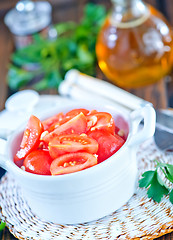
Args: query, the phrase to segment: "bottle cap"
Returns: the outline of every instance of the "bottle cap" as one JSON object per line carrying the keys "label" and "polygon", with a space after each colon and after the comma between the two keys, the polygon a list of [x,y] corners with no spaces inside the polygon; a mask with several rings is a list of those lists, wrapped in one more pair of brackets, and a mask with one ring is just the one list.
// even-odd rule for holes
{"label": "bottle cap", "polygon": [[11,32],[15,35],[23,36],[32,34],[40,31],[46,27],[51,23],[51,13],[52,9],[50,4],[46,1],[42,1],[34,2],[30,0],[21,0],[16,4],[15,8],[14,8],[7,13],[4,20],[6,25],[8,26]]}

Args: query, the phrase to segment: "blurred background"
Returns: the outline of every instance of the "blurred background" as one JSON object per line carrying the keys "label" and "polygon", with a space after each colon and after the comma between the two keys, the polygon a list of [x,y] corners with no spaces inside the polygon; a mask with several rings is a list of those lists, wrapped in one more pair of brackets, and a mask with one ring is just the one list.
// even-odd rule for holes
{"label": "blurred background", "polygon": [[[13,65],[10,66],[11,57],[13,52],[17,49],[15,49],[14,39],[9,29],[4,22],[4,18],[9,11],[15,7],[17,0],[1,0],[0,3],[0,57],[0,97],[1,95],[0,104],[0,110],[4,109],[4,104],[7,97],[12,93],[18,90],[18,86],[14,85],[16,84],[15,77],[20,75],[21,79],[24,73],[25,72],[17,72]],[[52,7],[52,11],[51,15],[52,19],[52,24],[56,24],[63,23],[70,21],[74,22],[79,23],[83,17],[86,5],[89,3],[92,3],[98,5],[102,5],[108,12],[112,6],[112,2],[109,0],[95,0],[91,1],[83,0],[48,0]],[[173,27],[173,0],[146,0],[145,2],[150,4],[160,11],[166,18]],[[172,84],[172,73],[166,77],[166,82],[168,90],[169,100],[169,106],[173,106],[172,93]],[[50,87],[49,93],[57,93],[57,87],[51,79],[53,78],[49,76],[49,82],[53,85],[47,87]],[[44,93],[46,88],[46,82],[42,83],[44,84],[37,85],[37,89]],[[104,74],[99,70],[97,70],[97,77],[105,78]],[[7,78],[11,77],[13,80],[13,82],[7,83]],[[57,78],[57,82],[59,78],[57,71],[54,74],[54,78]],[[15,60],[20,63],[19,55],[15,56]],[[67,66],[69,64],[66,64],[66,69],[70,69],[70,66]],[[85,72],[92,75],[92,68],[90,72]],[[85,58],[93,57],[85,55]],[[27,74],[26,78],[31,78]],[[12,69],[10,73],[8,69]],[[28,85],[24,83],[23,86]],[[37,2],[36,0],[32,2]]]}

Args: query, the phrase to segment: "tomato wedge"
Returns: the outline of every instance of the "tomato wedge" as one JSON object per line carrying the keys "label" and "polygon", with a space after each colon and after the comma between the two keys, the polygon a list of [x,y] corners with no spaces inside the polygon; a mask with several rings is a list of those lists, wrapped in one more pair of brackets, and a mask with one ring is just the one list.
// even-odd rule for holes
{"label": "tomato wedge", "polygon": [[60,126],[61,125],[65,123],[68,121],[81,113],[83,113],[84,117],[85,116],[89,113],[89,110],[81,108],[77,109],[74,109],[66,113],[64,117],[60,122]]}
{"label": "tomato wedge", "polygon": [[42,122],[44,129],[45,132],[46,130],[50,132],[50,131],[54,130],[54,129],[57,123],[57,125],[58,125],[60,121],[64,118],[64,114],[62,112],[60,113],[55,115],[43,121]]}
{"label": "tomato wedge", "polygon": [[43,131],[43,126],[41,122],[36,116],[32,115],[31,116],[28,122],[26,129],[25,129],[24,133],[20,147],[20,150],[16,153],[15,160],[16,161],[23,159],[32,151],[36,149],[39,145],[40,141],[39,140],[41,135]]}
{"label": "tomato wedge", "polygon": [[85,151],[89,153],[95,154],[98,150],[98,145],[97,141],[92,138],[90,138],[85,134],[77,135],[79,134],[71,134],[67,135],[61,135],[55,138],[51,141],[49,143],[49,152],[52,158],[54,159],[60,156],[61,155],[68,153],[78,152],[81,151]]}
{"label": "tomato wedge", "polygon": [[110,132],[103,130],[94,130],[96,131],[92,131],[87,135],[90,137],[91,137],[97,141],[99,145],[98,152],[97,151],[98,159],[98,163],[102,162],[103,161],[111,156],[121,148],[125,141],[121,137],[116,134],[112,135]]}
{"label": "tomato wedge", "polygon": [[92,114],[91,114],[87,116],[87,129],[88,131],[101,130],[106,130],[113,134],[114,134],[115,130],[115,125],[114,120],[111,114],[110,114],[106,112],[97,112]]}
{"label": "tomato wedge", "polygon": [[71,118],[81,113],[81,112],[86,116],[89,112],[89,110],[81,108],[77,109],[74,109],[68,112],[67,112],[65,116]]}
{"label": "tomato wedge", "polygon": [[50,156],[48,151],[42,150],[34,150],[36,151],[32,151],[24,160],[23,165],[25,167],[25,171],[36,174],[45,175],[51,175],[50,170],[50,166],[52,162],[52,158]]}
{"label": "tomato wedge", "polygon": [[55,137],[59,136],[57,135],[70,134],[74,133],[79,134],[86,133],[87,124],[87,120],[83,113],[81,111],[81,113],[77,115],[68,121],[63,124],[59,126],[53,131],[47,134],[42,137],[42,140],[48,143],[49,142]]}
{"label": "tomato wedge", "polygon": [[97,158],[96,156],[89,153],[83,152],[79,152],[77,153],[73,153],[65,154],[59,157],[54,160],[53,161],[50,167],[50,171],[52,175],[59,175],[76,172],[80,171],[93,166],[97,164]]}

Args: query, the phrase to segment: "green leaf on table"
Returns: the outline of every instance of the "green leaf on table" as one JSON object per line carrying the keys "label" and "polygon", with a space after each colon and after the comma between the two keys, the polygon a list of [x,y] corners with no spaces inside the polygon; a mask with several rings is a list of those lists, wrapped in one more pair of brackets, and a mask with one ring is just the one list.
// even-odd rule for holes
{"label": "green leaf on table", "polygon": [[165,172],[165,174],[168,180],[173,183],[173,165],[169,164],[164,164]]}
{"label": "green leaf on table", "polygon": [[149,171],[145,172],[142,176],[143,178],[139,180],[139,187],[143,187],[148,188],[147,193],[149,198],[151,198],[155,201],[159,203],[164,195],[168,195],[169,191],[169,189],[162,180],[158,174],[157,169],[154,171]]}
{"label": "green leaf on table", "polygon": [[169,194],[169,199],[172,204],[173,204],[173,189],[172,189]]}
{"label": "green leaf on table", "polygon": [[6,224],[6,223],[1,221],[0,226],[0,231],[1,231],[5,228]]}
{"label": "green leaf on table", "polygon": [[157,163],[156,169],[159,169],[160,168],[164,174],[167,179],[171,182],[173,183],[173,165],[171,164],[160,162],[156,160],[155,159],[156,165]]}
{"label": "green leaf on table", "polygon": [[144,186],[146,188],[150,185],[155,173],[155,171],[147,171],[142,174],[143,179],[142,177],[139,181],[139,187],[143,188]]}
{"label": "green leaf on table", "polygon": [[152,180],[150,184],[150,186],[147,193],[148,195],[148,197],[152,198],[154,201],[159,202],[160,202],[163,196],[168,194],[169,192],[169,190],[163,182],[157,172],[156,170]]}

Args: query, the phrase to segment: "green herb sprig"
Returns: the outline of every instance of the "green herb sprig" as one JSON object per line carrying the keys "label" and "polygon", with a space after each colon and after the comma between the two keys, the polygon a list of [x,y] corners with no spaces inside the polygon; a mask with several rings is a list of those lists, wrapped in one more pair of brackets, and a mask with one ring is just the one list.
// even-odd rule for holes
{"label": "green herb sprig", "polygon": [[0,226],[0,231],[1,231],[5,228],[6,224],[5,222],[1,221]]}
{"label": "green herb sprig", "polygon": [[[155,159],[156,165],[156,166],[155,170],[153,170],[147,171],[142,174],[142,178],[139,181],[139,187],[142,188],[147,188],[147,193],[148,197],[159,203],[163,197],[165,195],[169,195],[169,199],[172,204],[173,204],[173,189],[168,186],[170,186],[173,182],[173,165],[165,163],[160,162],[156,160]],[[163,181],[160,175],[159,170],[159,169],[162,171],[163,175],[166,179],[165,178],[166,181]]]}
{"label": "green herb sprig", "polygon": [[8,84],[11,90],[15,91],[26,86],[31,87],[39,91],[47,89],[57,89],[59,85],[64,78],[65,73],[69,70],[73,68],[77,69],[82,72],[90,75],[95,76],[96,72],[96,63],[97,63],[95,51],[95,46],[98,33],[103,22],[106,16],[106,10],[104,6],[90,3],[85,6],[83,17],[79,23],[73,22],[72,21],[64,22],[54,25],[54,27],[57,31],[57,39],[52,41],[44,38],[39,34],[34,35],[34,43],[22,49],[17,50],[12,54],[8,74]]}

